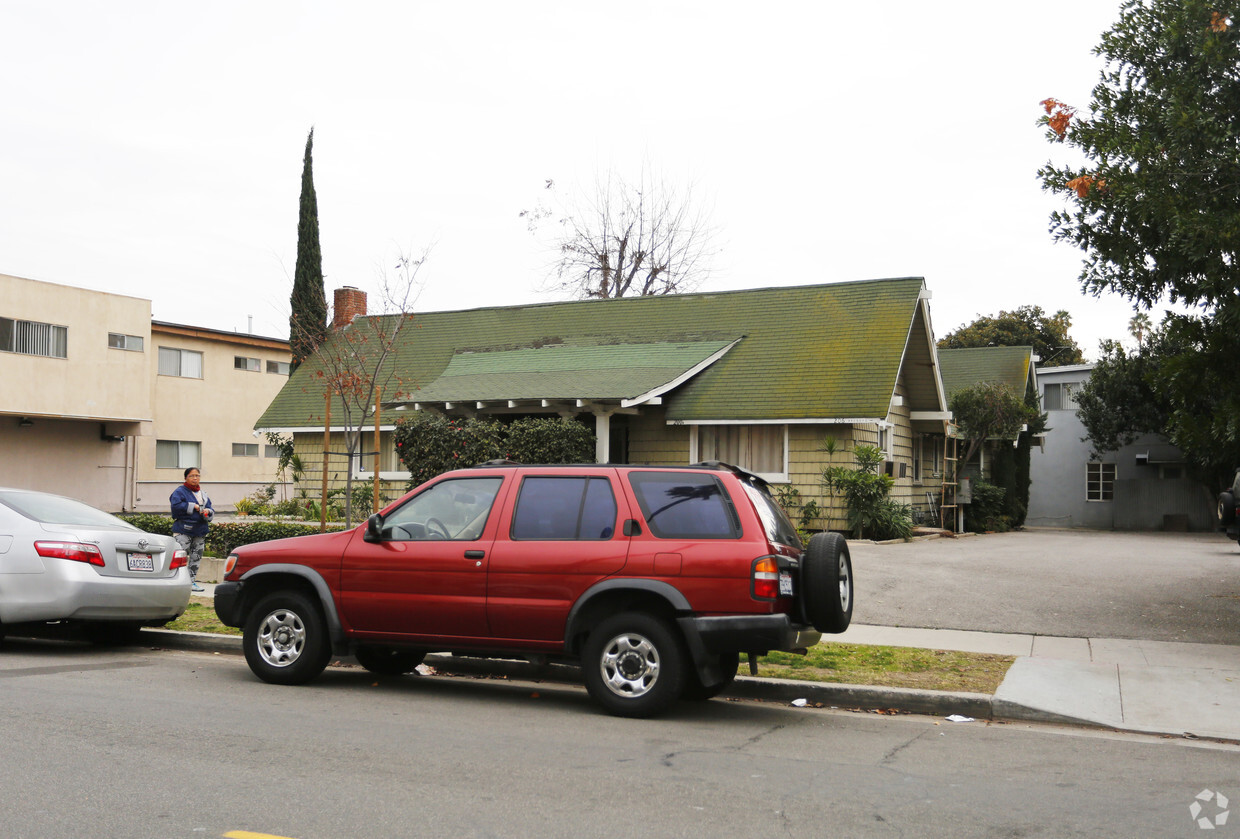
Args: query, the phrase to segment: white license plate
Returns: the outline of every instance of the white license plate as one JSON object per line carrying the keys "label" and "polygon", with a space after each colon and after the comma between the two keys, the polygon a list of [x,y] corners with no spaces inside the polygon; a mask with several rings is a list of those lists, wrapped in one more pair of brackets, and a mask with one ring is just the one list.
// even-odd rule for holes
{"label": "white license plate", "polygon": [[779,594],[785,596],[791,596],[793,593],[793,585],[791,573],[782,570],[779,574]]}
{"label": "white license plate", "polygon": [[139,571],[152,572],[154,568],[153,556],[150,554],[132,553],[127,556],[128,570],[133,571]]}

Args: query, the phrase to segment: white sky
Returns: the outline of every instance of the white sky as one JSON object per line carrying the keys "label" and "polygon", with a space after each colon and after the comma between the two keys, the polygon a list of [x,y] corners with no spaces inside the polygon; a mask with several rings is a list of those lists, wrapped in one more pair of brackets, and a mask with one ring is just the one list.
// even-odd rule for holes
{"label": "white sky", "polygon": [[1085,107],[1102,65],[1090,52],[1118,14],[1119,0],[812,2],[384,2],[0,0],[0,273],[148,298],[157,319],[224,329],[286,337],[305,138],[315,126],[314,168],[326,289],[349,284],[373,291],[398,254],[433,249],[422,271],[421,311],[556,300],[539,289],[554,255],[517,214],[545,199],[544,180],[571,194],[608,169],[634,176],[645,160],[673,183],[694,183],[722,246],[704,291],[923,275],[933,294],[931,309],[937,338],[976,318],[1027,304],[1073,313],[1072,335],[1092,359],[1100,338],[1126,338],[1131,306],[1119,297],[1089,298],[1079,291],[1080,251],[1052,243],[1046,228],[1057,200],[1042,193],[1034,172],[1048,159],[1068,153],[1044,139],[1038,102],[1049,95]]}

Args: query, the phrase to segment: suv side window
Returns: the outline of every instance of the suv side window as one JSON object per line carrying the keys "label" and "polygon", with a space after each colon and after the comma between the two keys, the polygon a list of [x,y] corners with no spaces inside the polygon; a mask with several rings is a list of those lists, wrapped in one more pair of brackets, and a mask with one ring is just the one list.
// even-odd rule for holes
{"label": "suv side window", "polygon": [[629,481],[651,532],[658,538],[703,539],[732,539],[741,536],[739,520],[725,489],[717,477],[707,473],[673,472],[631,472]]}
{"label": "suv side window", "polygon": [[613,536],[618,507],[610,483],[605,477],[527,477],[523,480],[514,511],[510,537],[514,540],[607,540]]}
{"label": "suv side window", "polygon": [[389,538],[400,541],[413,540],[419,541],[474,540],[480,537],[495,498],[503,481],[502,477],[450,479],[434,485],[411,499],[384,519],[383,528]]}

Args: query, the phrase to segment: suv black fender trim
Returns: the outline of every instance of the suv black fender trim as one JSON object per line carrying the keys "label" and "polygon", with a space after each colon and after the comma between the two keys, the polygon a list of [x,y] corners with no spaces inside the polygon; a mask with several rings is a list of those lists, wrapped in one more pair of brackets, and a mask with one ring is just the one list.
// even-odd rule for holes
{"label": "suv black fender trim", "polygon": [[[271,574],[280,574],[298,577],[306,581],[312,586],[320,601],[327,623],[334,652],[341,654],[346,653],[348,644],[330,587],[318,572],[306,566],[297,564],[276,564],[261,565],[245,573],[236,584],[236,592],[228,592],[224,601],[217,599],[217,614],[220,606],[227,602],[233,613],[230,617],[243,623],[246,616],[239,613],[239,605],[243,602],[242,593],[246,583]],[[221,588],[231,584],[223,583],[216,587],[217,594]],[[242,624],[225,622],[227,625],[238,626]],[[222,621],[225,616],[220,614]]]}
{"label": "suv black fender trim", "polygon": [[667,603],[671,610],[677,613],[691,612],[691,607],[688,601],[680,591],[670,584],[661,581],[637,578],[612,578],[597,583],[585,591],[572,607],[566,621],[565,644],[567,648],[582,628],[582,623],[589,606],[602,596],[629,591],[634,591],[654,595]]}

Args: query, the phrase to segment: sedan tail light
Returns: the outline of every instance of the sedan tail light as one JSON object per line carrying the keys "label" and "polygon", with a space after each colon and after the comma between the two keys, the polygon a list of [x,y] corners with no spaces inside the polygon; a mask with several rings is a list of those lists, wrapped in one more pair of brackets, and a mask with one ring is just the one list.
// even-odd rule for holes
{"label": "sedan tail light", "polygon": [[179,549],[173,552],[169,570],[175,570],[186,566],[188,556],[187,551]]}
{"label": "sedan tail light", "polygon": [[59,558],[83,562],[100,567],[104,567],[104,561],[100,551],[96,545],[84,543],[57,541],[35,541],[36,552],[42,557]]}

